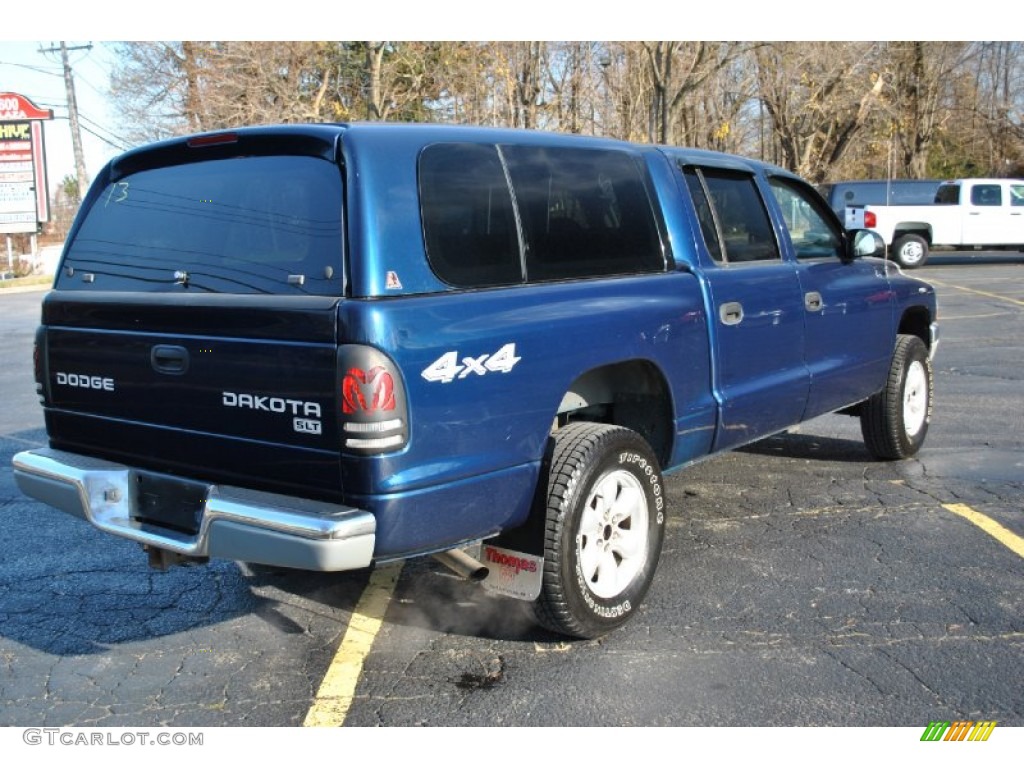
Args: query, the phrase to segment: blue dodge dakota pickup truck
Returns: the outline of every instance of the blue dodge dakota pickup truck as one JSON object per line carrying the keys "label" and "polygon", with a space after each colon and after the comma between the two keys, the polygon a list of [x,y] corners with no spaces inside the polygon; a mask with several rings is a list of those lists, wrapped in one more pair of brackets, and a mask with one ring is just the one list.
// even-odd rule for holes
{"label": "blue dodge dakota pickup truck", "polygon": [[931,416],[937,305],[932,287],[885,262],[883,242],[871,232],[847,232],[813,188],[781,168],[719,153],[534,132],[462,127],[356,124],[260,127],[183,137],[131,151],[111,161],[91,186],[68,240],[36,337],[35,370],[50,446],[17,454],[13,471],[23,492],[144,546],[154,567],[213,557],[332,572],[431,553],[497,591],[534,602],[539,622],[561,633],[591,638],[626,622],[648,590],[659,558],[667,508],[662,474],[834,410],[859,417],[868,450],[881,460],[909,457],[923,444]]}

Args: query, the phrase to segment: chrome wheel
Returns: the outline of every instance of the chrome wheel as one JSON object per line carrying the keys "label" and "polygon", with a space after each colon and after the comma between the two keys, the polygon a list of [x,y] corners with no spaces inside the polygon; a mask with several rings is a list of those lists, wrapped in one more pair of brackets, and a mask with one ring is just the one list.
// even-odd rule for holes
{"label": "chrome wheel", "polygon": [[914,234],[906,234],[897,239],[893,246],[893,257],[901,267],[912,269],[922,266],[928,258],[928,243],[922,236]]}
{"label": "chrome wheel", "polygon": [[913,265],[920,261],[924,253],[924,249],[921,244],[915,241],[911,241],[904,244],[900,249],[899,253],[900,257],[900,261],[906,265]]}
{"label": "chrome wheel", "polygon": [[904,387],[903,404],[903,417],[904,427],[908,437],[912,438],[918,434],[925,422],[928,411],[928,397],[929,393],[928,378],[923,364],[915,360],[908,368]]}
{"label": "chrome wheel", "polygon": [[649,513],[645,493],[634,474],[621,470],[607,472],[598,480],[585,503],[576,540],[579,566],[586,584],[597,597],[608,599],[616,597],[628,587],[647,562],[648,518]]}

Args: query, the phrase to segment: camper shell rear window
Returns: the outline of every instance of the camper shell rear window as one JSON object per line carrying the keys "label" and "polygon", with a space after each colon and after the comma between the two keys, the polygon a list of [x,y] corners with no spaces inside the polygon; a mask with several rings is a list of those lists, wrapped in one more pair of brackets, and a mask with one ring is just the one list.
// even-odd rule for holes
{"label": "camper shell rear window", "polygon": [[223,158],[140,170],[112,181],[96,196],[67,251],[57,282],[58,288],[156,292],[183,291],[248,294],[341,295],[343,288],[342,239],[342,177],[338,165],[314,156],[276,155]]}

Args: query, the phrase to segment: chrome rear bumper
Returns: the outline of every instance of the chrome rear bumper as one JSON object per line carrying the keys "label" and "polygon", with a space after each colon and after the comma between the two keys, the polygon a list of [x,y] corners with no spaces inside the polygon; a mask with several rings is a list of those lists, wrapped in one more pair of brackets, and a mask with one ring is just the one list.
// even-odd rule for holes
{"label": "chrome rear bumper", "polygon": [[191,534],[140,521],[136,489],[140,475],[151,474],[132,467],[54,449],[45,448],[17,453],[13,460],[14,477],[22,493],[86,520],[103,531],[188,558],[214,557],[317,571],[338,571],[366,567],[372,562],[376,529],[375,518],[370,512],[329,503],[214,484],[207,485],[198,520],[198,532]]}

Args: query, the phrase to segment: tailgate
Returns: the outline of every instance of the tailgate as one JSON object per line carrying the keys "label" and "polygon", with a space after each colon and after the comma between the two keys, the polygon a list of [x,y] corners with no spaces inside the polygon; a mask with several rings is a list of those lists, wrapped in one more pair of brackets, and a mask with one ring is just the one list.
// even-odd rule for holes
{"label": "tailgate", "polygon": [[340,493],[337,393],[337,298],[317,296],[160,295],[52,293],[44,303],[41,341],[47,422],[51,445],[206,480],[329,497]]}

